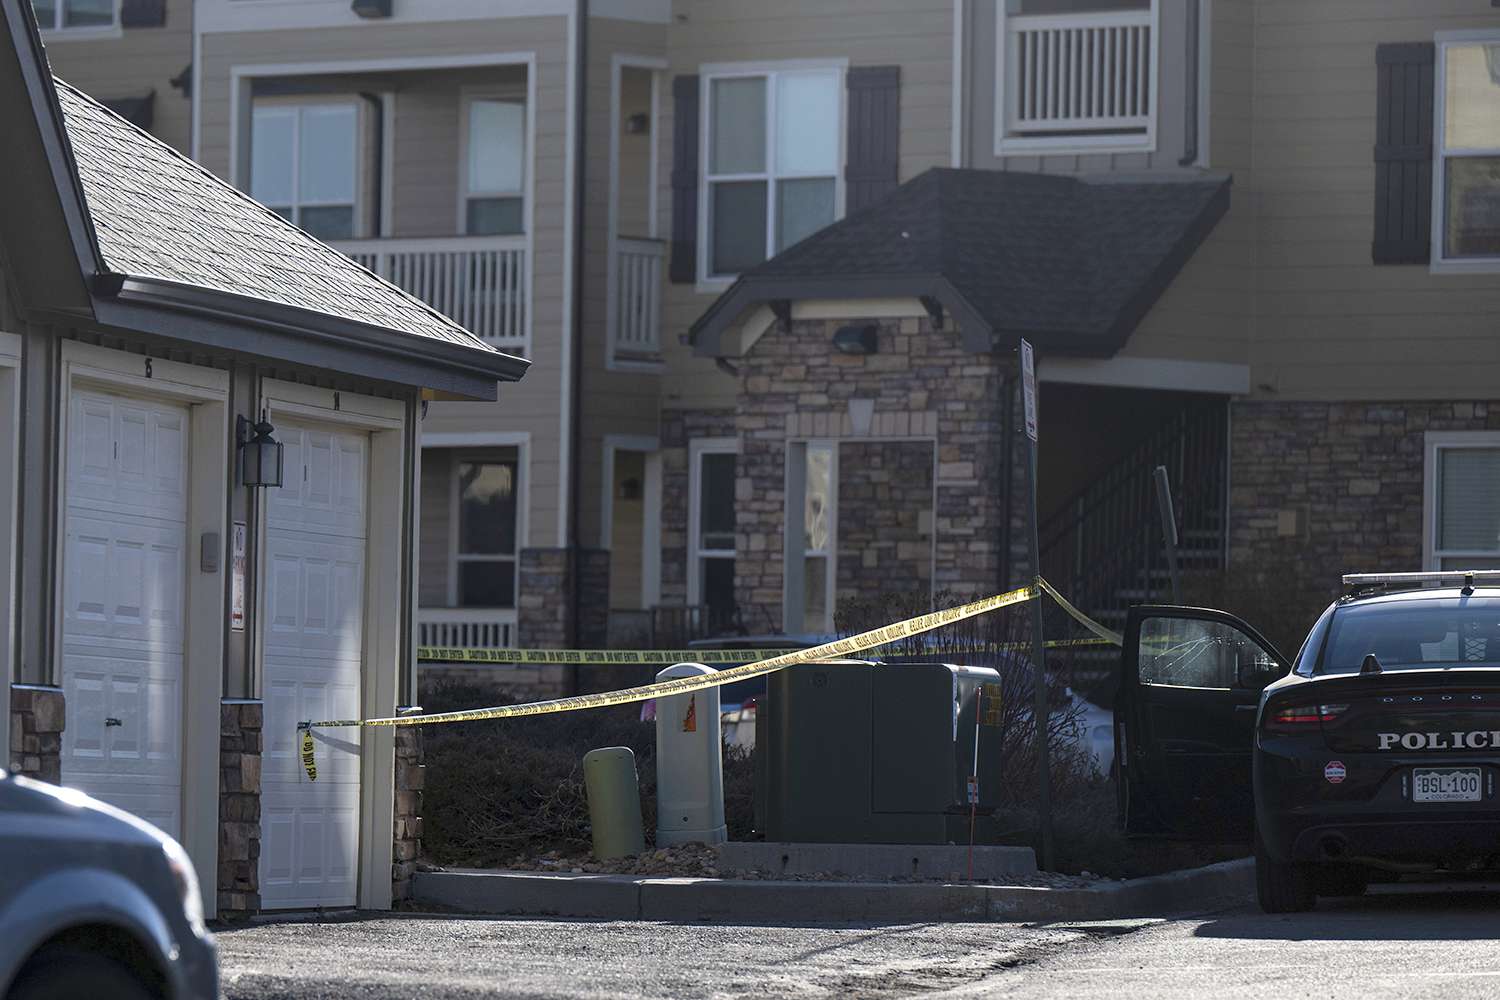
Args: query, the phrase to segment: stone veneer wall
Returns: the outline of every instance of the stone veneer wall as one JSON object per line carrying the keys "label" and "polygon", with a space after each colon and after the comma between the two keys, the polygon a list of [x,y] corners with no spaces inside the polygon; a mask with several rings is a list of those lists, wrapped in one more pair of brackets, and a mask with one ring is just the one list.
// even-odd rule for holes
{"label": "stone veneer wall", "polygon": [[[1423,566],[1425,432],[1500,430],[1500,402],[1418,402],[1342,403],[1245,401],[1231,407],[1230,581],[1266,577],[1305,628],[1339,591],[1342,572],[1416,570]],[[1292,642],[1297,630],[1291,623],[1270,639]]]}
{"label": "stone veneer wall", "polygon": [[517,597],[518,619],[518,645],[527,648],[564,648],[568,643],[567,550],[562,548],[527,548],[520,552],[519,589]]}
{"label": "stone veneer wall", "polygon": [[579,610],[580,617],[578,645],[583,648],[600,648],[606,645],[610,599],[610,551],[601,549],[585,549],[578,552],[578,566],[580,593]]}
{"label": "stone veneer wall", "polygon": [[695,439],[736,437],[735,412],[728,410],[666,410],[661,415],[662,499],[661,526],[661,600],[663,605],[684,605],[687,600],[687,564],[690,505],[690,442]]}
{"label": "stone veneer wall", "polygon": [[234,701],[221,704],[219,826],[217,901],[220,918],[244,918],[259,912],[261,904],[258,879],[261,829],[262,735],[264,712],[262,702]]}
{"label": "stone veneer wall", "polygon": [[412,880],[421,852],[421,840],[423,832],[422,801],[425,779],[422,731],[419,726],[395,728],[395,803],[393,839],[392,900],[398,904],[411,898]]}
{"label": "stone veneer wall", "polygon": [[[965,349],[952,323],[938,331],[928,318],[878,320],[878,352],[870,355],[846,355],[832,349],[834,330],[858,317],[842,320],[798,320],[786,331],[778,324],[764,334],[740,363],[740,389],[736,420],[741,449],[737,483],[738,511],[736,590],[743,620],[779,628],[782,618],[785,443],[793,438],[912,439],[934,442],[937,449],[933,586],[962,595],[995,592],[1004,572],[1002,549],[1005,486],[1014,484],[1003,466],[1005,385],[1016,364],[1009,354],[976,355]],[[871,400],[874,412],[865,434],[854,423],[851,400]]]}
{"label": "stone veneer wall", "polygon": [[10,739],[8,767],[11,773],[60,784],[61,739],[65,724],[65,701],[62,689],[15,685],[10,688]]}
{"label": "stone veneer wall", "polygon": [[933,564],[933,503],[934,447],[930,441],[875,441],[842,441],[839,447],[837,499],[837,600],[877,597],[885,593],[923,591],[930,589]]}

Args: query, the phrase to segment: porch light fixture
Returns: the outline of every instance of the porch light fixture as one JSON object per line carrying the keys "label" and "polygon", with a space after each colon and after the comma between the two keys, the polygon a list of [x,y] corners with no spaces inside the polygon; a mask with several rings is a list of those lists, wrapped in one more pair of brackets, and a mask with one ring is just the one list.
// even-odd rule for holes
{"label": "porch light fixture", "polygon": [[274,431],[273,426],[265,420],[252,424],[246,417],[238,416],[236,427],[237,446],[239,454],[242,485],[255,488],[279,487],[283,486],[283,445],[271,436]]}
{"label": "porch light fixture", "polygon": [[833,338],[833,347],[841,353],[853,355],[871,355],[878,352],[877,327],[873,324],[843,326],[836,331]]}
{"label": "porch light fixture", "polygon": [[352,0],[351,8],[354,13],[363,18],[387,18],[392,16],[392,0]]}

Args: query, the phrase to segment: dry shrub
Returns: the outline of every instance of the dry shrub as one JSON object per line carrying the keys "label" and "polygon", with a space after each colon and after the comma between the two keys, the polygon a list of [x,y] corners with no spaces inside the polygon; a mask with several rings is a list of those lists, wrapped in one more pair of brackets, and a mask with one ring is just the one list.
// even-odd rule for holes
{"label": "dry shrub", "polygon": [[[629,747],[635,755],[647,843],[654,841],[656,806],[655,724],[640,721],[640,704],[588,711],[430,727],[425,735],[424,848],[430,860],[448,866],[501,867],[517,855],[555,850],[580,854],[591,849],[591,832],[581,758],[592,749],[615,746]],[[745,751],[726,747],[724,766],[726,815],[731,837],[747,837],[752,824],[753,760]],[[422,700],[428,711],[447,711],[515,702],[490,688],[472,684],[440,681],[424,690]]]}

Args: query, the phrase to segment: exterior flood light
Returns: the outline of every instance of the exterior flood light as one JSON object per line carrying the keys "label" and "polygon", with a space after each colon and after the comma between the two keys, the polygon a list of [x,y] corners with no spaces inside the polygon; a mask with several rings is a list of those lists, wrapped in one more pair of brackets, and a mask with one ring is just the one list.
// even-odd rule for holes
{"label": "exterior flood light", "polygon": [[851,325],[840,327],[834,334],[833,345],[839,352],[852,355],[871,355],[878,352],[877,328],[873,323],[863,325]]}
{"label": "exterior flood light", "polygon": [[237,420],[237,438],[240,455],[241,482],[244,486],[262,488],[283,486],[283,445],[272,437],[274,429],[270,423],[263,420],[252,425],[247,418],[240,416]]}

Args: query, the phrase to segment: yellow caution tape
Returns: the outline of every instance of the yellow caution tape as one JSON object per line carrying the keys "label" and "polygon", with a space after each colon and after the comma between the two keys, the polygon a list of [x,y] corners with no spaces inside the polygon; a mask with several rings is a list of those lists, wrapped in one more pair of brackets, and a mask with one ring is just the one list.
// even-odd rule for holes
{"label": "yellow caution tape", "polygon": [[310,781],[316,781],[317,771],[314,755],[314,745],[311,730],[304,729],[302,735],[301,759]]}
{"label": "yellow caution tape", "polygon": [[[698,649],[662,650],[555,649],[417,647],[417,660],[430,663],[465,663],[511,665],[672,665],[685,662],[734,665],[764,661],[800,651],[802,647],[769,649],[734,649],[712,650]],[[923,652],[933,654],[987,652],[1030,649],[1030,642],[997,643],[985,641],[964,642],[960,640],[943,642],[923,647]],[[1045,644],[1048,649],[1117,644],[1110,639],[1096,638],[1052,640]]]}
{"label": "yellow caution tape", "polygon": [[1065,612],[1081,625],[1103,640],[1114,646],[1123,646],[1123,635],[1110,629],[1086,615],[1074,606],[1043,578],[1038,576],[1035,583],[1059,604]]}
{"label": "yellow caution tape", "polygon": [[614,706],[699,691],[772,673],[794,665],[841,658],[1037,598],[1040,591],[1033,585],[953,608],[937,611],[835,641],[702,676],[681,678],[614,691],[568,697],[537,702],[460,711],[360,720],[330,720],[301,723],[299,729],[372,726],[388,727],[440,724],[542,715]]}

